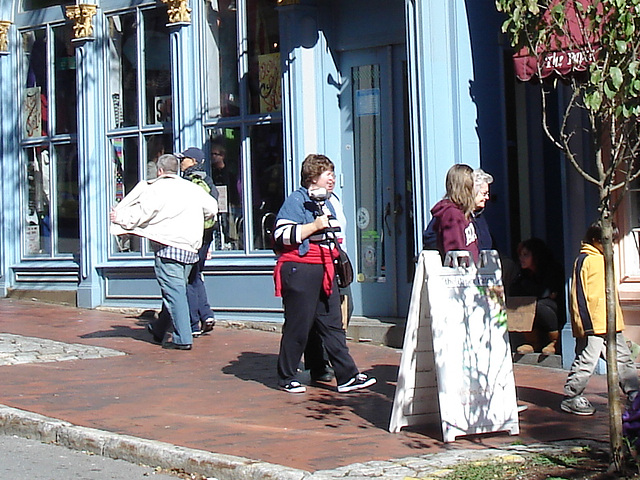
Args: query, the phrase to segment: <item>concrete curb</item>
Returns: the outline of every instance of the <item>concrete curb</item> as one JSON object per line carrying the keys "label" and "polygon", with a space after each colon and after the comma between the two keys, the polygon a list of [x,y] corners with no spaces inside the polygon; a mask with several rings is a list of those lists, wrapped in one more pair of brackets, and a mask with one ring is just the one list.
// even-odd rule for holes
{"label": "concrete curb", "polygon": [[0,405],[0,433],[6,435],[15,435],[48,443],[52,443],[75,450],[84,451],[103,456],[156,467],[182,470],[187,473],[200,474],[220,480],[301,480],[310,476],[310,472],[236,456],[219,454],[177,446],[172,444],[113,433],[91,428],[79,426],[38,414]]}

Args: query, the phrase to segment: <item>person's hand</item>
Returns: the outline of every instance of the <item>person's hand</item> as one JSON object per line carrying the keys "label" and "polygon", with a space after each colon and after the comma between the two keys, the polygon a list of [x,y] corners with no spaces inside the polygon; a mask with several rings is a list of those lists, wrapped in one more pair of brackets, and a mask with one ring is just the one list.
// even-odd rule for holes
{"label": "person's hand", "polygon": [[109,215],[110,220],[113,224],[115,222],[117,215],[114,207],[111,207]]}
{"label": "person's hand", "polygon": [[314,220],[314,224],[316,228],[316,231],[325,230],[323,229],[329,228],[329,219],[327,215],[320,215]]}

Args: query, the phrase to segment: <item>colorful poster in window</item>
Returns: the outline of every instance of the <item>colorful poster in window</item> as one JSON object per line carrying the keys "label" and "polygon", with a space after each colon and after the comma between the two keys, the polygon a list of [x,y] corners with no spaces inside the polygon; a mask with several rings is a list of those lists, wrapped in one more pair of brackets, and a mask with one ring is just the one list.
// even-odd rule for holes
{"label": "colorful poster in window", "polygon": [[25,94],[24,107],[25,117],[24,134],[26,138],[38,137],[42,135],[42,119],[41,96],[41,87],[32,87],[26,89]]}
{"label": "colorful poster in window", "polygon": [[280,111],[282,98],[281,79],[280,56],[279,52],[270,54],[259,55],[258,59],[259,67],[260,110],[261,113]]}

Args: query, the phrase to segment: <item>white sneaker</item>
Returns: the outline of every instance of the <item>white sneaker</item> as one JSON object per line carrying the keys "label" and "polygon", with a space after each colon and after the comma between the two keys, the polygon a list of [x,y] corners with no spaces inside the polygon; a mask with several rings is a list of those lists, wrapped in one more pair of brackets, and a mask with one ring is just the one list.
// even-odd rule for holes
{"label": "white sneaker", "polygon": [[337,392],[343,393],[355,390],[366,388],[376,383],[376,377],[370,377],[362,373],[360,373],[353,377],[347,382],[337,387]]}
{"label": "white sneaker", "polygon": [[306,391],[306,387],[299,382],[295,380],[294,380],[281,387],[283,390],[289,393],[305,393]]}

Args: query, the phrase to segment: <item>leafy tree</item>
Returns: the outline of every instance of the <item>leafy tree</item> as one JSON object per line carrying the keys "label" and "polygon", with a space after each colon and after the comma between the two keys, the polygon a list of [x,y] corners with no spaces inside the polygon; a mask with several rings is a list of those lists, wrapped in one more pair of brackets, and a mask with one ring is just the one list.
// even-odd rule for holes
{"label": "leafy tree", "polygon": [[[543,113],[543,129],[551,141],[556,145],[585,180],[597,186],[599,194],[598,214],[604,233],[604,246],[607,307],[607,373],[611,455],[614,467],[620,472],[624,453],[623,448],[616,354],[615,285],[613,256],[612,219],[630,185],[640,174],[638,155],[640,142],[640,0],[496,0],[496,8],[507,15],[502,27],[517,51],[529,55],[542,91]],[[570,93],[559,125],[553,132],[547,117],[547,97],[552,90],[558,88],[559,82],[568,85]],[[578,159],[574,143],[576,133],[573,121],[574,115],[582,115],[588,118],[593,157],[589,159]],[[558,72],[558,59],[571,61],[572,72]]]}

